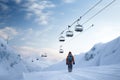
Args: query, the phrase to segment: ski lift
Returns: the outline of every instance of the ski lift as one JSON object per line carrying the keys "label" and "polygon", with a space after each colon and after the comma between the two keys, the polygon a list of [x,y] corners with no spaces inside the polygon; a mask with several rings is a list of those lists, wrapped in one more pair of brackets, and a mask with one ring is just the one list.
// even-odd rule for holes
{"label": "ski lift", "polygon": [[41,56],[42,57],[44,57],[43,53]]}
{"label": "ski lift", "polygon": [[77,21],[77,25],[75,27],[75,31],[78,32],[82,32],[83,30],[83,26],[79,24],[79,18]]}
{"label": "ski lift", "polygon": [[67,30],[66,32],[66,36],[69,37],[73,37],[73,31],[70,31],[69,28],[72,26],[68,26],[68,32]]}
{"label": "ski lift", "polygon": [[41,57],[47,57],[47,56],[46,52],[45,54],[42,54]]}
{"label": "ski lift", "polygon": [[61,49],[60,48],[59,53],[64,53],[64,51],[65,50]]}
{"label": "ski lift", "polygon": [[47,57],[47,53],[46,54],[45,52],[44,57]]}
{"label": "ski lift", "polygon": [[66,33],[66,36],[69,37],[73,37],[73,31],[68,30]]}
{"label": "ski lift", "polygon": [[77,24],[75,28],[75,31],[78,32],[82,32],[83,30],[83,26],[79,24]]}
{"label": "ski lift", "polygon": [[64,36],[60,36],[59,39],[60,42],[64,42],[65,41],[65,37]]}
{"label": "ski lift", "polygon": [[39,60],[39,58],[36,58],[36,60]]}
{"label": "ski lift", "polygon": [[62,44],[60,47],[59,53],[64,53],[64,50],[62,48]]}

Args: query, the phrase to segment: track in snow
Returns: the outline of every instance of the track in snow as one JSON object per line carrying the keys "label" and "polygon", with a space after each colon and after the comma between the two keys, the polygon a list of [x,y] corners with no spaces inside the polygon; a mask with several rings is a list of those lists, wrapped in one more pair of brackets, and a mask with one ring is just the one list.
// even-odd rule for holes
{"label": "track in snow", "polygon": [[69,73],[68,74],[67,70],[59,71],[51,71],[37,72],[24,74],[24,80],[120,80],[120,65],[111,65],[113,66],[108,66],[94,67],[84,68],[78,69],[74,69],[73,72]]}

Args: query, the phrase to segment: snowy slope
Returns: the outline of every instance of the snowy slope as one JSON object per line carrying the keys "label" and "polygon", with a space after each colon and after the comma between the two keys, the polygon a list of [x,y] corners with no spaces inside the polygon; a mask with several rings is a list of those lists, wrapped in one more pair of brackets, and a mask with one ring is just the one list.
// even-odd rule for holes
{"label": "snowy slope", "polygon": [[28,73],[24,73],[24,80],[120,80],[120,49],[120,37],[118,37],[118,38],[114,40],[104,44],[99,43],[92,47],[91,50],[83,54],[77,55],[75,56],[76,64],[75,66],[74,64],[73,72],[69,73],[67,70],[67,66],[65,64],[65,60],[64,60],[59,63],[55,64],[41,72]]}
{"label": "snowy slope", "polygon": [[103,50],[100,52],[104,54],[100,57],[102,58],[100,61],[100,65],[107,65],[120,63],[120,37],[118,37],[118,38],[112,41],[107,43],[108,44],[105,44],[104,50]]}
{"label": "snowy slope", "polygon": [[[26,74],[25,70],[24,65],[20,59],[21,59],[20,56],[19,56],[10,48],[9,47],[5,42],[1,40],[0,54],[0,80],[120,80],[120,46],[120,37],[119,37],[114,40],[107,43],[100,43],[93,46],[88,52],[77,55],[75,55],[75,60],[76,64],[74,66],[73,71],[72,73],[68,73],[66,63],[65,65],[65,60],[62,61],[47,68],[42,71],[38,72],[37,73],[37,69],[36,72],[27,72]],[[10,71],[11,73],[16,73],[16,72],[18,73],[16,74],[24,72],[22,76],[22,73],[20,77],[20,75],[14,75],[12,74],[13,76],[10,75]],[[11,63],[12,63],[14,62],[16,63],[12,64],[12,69],[11,67]],[[35,62],[35,64],[39,63],[40,62]],[[2,44],[4,44],[4,48],[3,46]],[[42,62],[42,59],[41,60]]]}
{"label": "snowy slope", "polygon": [[0,39],[0,80],[6,80],[10,79],[14,80],[15,79],[16,80],[15,77],[22,76],[23,71],[24,72],[27,72],[27,70],[23,63],[21,59],[21,56],[11,48],[10,48],[6,42],[7,41],[5,41],[2,39]]}
{"label": "snowy slope", "polygon": [[[75,59],[76,65],[73,66],[76,68],[83,67],[98,66],[105,65],[120,64],[120,46],[119,48],[120,44],[120,37],[117,38],[107,43],[99,43],[93,46],[90,50],[91,51],[89,51],[85,53],[80,54],[75,56]],[[58,70],[62,69],[60,70],[67,68],[65,64],[65,60],[61,61],[61,62],[51,66],[45,69],[46,70]]]}
{"label": "snowy slope", "polygon": [[83,68],[73,69],[75,70],[71,73],[69,73],[65,70],[57,71],[50,71],[40,72],[36,72],[32,73],[24,74],[24,80],[120,80],[120,65],[113,65],[109,66],[103,66],[95,67]]}
{"label": "snowy slope", "polygon": [[40,71],[44,68],[45,68],[51,65],[52,64],[54,64],[50,61],[46,60],[46,57],[40,57],[38,54],[37,58],[35,55],[33,55],[28,57],[24,58],[26,57],[22,58],[24,63],[27,68],[29,72]]}

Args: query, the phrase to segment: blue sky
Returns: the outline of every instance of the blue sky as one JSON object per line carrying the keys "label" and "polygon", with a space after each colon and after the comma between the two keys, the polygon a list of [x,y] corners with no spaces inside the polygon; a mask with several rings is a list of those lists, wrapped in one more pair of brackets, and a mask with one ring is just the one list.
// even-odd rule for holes
{"label": "blue sky", "polygon": [[[63,48],[66,54],[68,51],[72,51],[75,55],[81,52],[85,52],[89,50],[94,44],[101,42],[107,42],[119,36],[120,32],[120,26],[119,22],[120,16],[120,0],[116,0],[112,5],[107,8],[102,12],[95,17],[84,25],[85,29],[89,25],[94,24],[94,27],[85,32],[81,33],[81,34],[74,32],[74,36],[78,35],[77,37],[70,38],[66,38],[66,39],[65,43],[61,43],[58,41],[59,35],[66,27],[72,23],[82,15],[90,8],[100,0],[0,0],[0,36],[5,39],[9,36],[9,45],[13,46],[19,50],[27,49],[29,52],[32,48],[33,52],[42,49],[54,50],[54,54],[58,54],[59,48],[60,45],[63,44]],[[82,24],[84,22],[97,12],[107,4],[113,0],[102,0],[102,2],[85,16],[82,19],[80,23]],[[74,30],[74,26],[73,24],[72,30]]]}

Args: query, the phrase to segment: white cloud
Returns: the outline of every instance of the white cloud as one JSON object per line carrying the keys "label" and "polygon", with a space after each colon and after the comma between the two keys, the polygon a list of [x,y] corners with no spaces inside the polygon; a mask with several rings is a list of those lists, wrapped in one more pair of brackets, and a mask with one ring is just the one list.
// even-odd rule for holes
{"label": "white cloud", "polygon": [[58,51],[57,50],[49,48],[42,48],[38,49],[40,48],[35,48],[26,46],[23,46],[19,47],[13,47],[23,55],[21,56],[27,57],[31,57],[29,56],[36,57],[34,56],[40,57],[41,55],[46,53],[47,55],[47,59],[49,60],[58,61],[65,58],[63,57],[65,56],[58,54],[57,55]]}
{"label": "white cloud", "polygon": [[22,47],[17,48],[20,49],[20,52],[25,55],[34,54],[39,53],[41,51],[38,49],[26,46],[22,46]]}
{"label": "white cloud", "polygon": [[3,39],[7,39],[9,36],[9,39],[11,39],[19,33],[13,28],[9,27],[4,27],[6,28],[0,29],[0,37],[5,38]]}
{"label": "white cloud", "polygon": [[[29,40],[27,41],[29,41],[35,38],[33,38],[35,34],[35,31],[31,28],[30,28],[26,30],[21,30],[20,35],[19,33],[20,38],[19,36],[20,40],[25,41]],[[32,36],[32,37],[31,38],[31,36]]]}
{"label": "white cloud", "polygon": [[[47,0],[11,0],[13,1],[18,5],[22,6],[21,7],[20,11],[21,10],[22,11],[23,9],[26,13],[25,18],[30,19],[31,18],[37,23],[41,25],[41,24],[44,25],[49,24],[47,23],[51,20],[52,16],[51,18],[52,13],[53,12],[49,10],[54,7],[55,7],[55,3],[54,5],[51,1]],[[10,10],[8,9],[13,8],[9,5],[5,4],[6,1],[6,3],[10,1],[6,0],[3,0],[1,1],[5,3],[0,3],[0,10]],[[24,2],[22,5],[21,2]]]}
{"label": "white cloud", "polygon": [[[26,30],[22,31],[20,35],[22,35],[21,39],[19,39],[25,41],[26,39],[27,43],[26,44],[32,45],[36,45],[37,44],[38,46],[38,42],[46,42],[49,40],[45,38],[48,37],[45,35],[48,35],[48,31],[49,31],[53,28],[51,27],[47,27],[49,28],[44,28],[46,29],[39,31],[41,30],[35,30],[37,29],[30,28]],[[32,36],[32,37],[31,38],[31,36]]]}
{"label": "white cloud", "polygon": [[46,24],[44,25],[48,24],[51,14],[51,12],[50,11],[46,11],[44,10],[49,9],[55,7],[55,6],[52,2],[44,0],[40,1],[34,0],[29,0],[28,3],[24,4],[24,6],[26,9],[27,13],[27,17],[31,18],[29,17],[34,16],[35,16],[35,21],[40,24],[44,24],[42,25]]}
{"label": "white cloud", "polygon": [[61,0],[65,3],[71,3],[75,2],[75,0]]}

